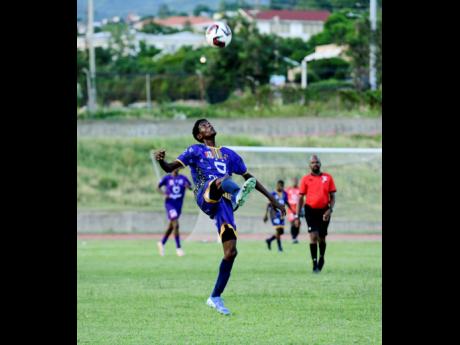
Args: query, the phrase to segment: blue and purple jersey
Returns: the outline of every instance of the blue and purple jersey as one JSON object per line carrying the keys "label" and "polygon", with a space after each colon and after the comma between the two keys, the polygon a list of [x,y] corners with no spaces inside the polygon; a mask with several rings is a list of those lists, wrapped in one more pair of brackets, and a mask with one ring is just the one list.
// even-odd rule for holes
{"label": "blue and purple jersey", "polygon": [[177,176],[169,175],[165,175],[160,181],[158,185],[159,189],[160,188],[165,185],[165,192],[168,196],[166,200],[172,200],[183,201],[185,194],[186,190],[191,184],[187,177],[183,175],[178,174]]}
{"label": "blue and purple jersey", "polygon": [[[284,217],[281,212],[280,210],[274,209],[270,204],[269,209],[270,207],[270,213],[273,226],[274,225],[284,225]],[[276,190],[271,193],[275,199],[276,200],[277,200],[279,204],[284,205],[288,205],[288,195],[284,190],[281,192],[277,192]]]}
{"label": "blue and purple jersey", "polygon": [[194,191],[197,204],[203,212],[207,214],[210,218],[215,220],[215,225],[220,236],[222,236],[226,223],[236,233],[237,228],[234,219],[232,201],[224,195],[220,200],[211,200],[208,198],[211,181],[217,178],[232,174],[243,175],[248,171],[241,157],[236,153],[230,149],[225,147],[209,147],[203,144],[195,144],[187,148],[177,159],[183,166],[190,166],[192,178],[195,185]]}
{"label": "blue and purple jersey", "polygon": [[165,207],[167,214],[169,220],[174,220],[180,218],[182,206],[185,195],[186,190],[191,184],[187,177],[183,175],[178,174],[177,176],[169,175],[165,175],[160,181],[158,185],[159,189],[160,188],[165,185],[165,194],[168,196],[165,200]]}
{"label": "blue and purple jersey", "polygon": [[242,159],[237,153],[230,149],[225,147],[210,147],[203,144],[195,144],[187,148],[177,159],[183,166],[190,166],[192,178],[195,185],[195,193],[203,187],[207,181],[222,177],[226,175],[230,175],[235,174],[242,175],[248,171]]}

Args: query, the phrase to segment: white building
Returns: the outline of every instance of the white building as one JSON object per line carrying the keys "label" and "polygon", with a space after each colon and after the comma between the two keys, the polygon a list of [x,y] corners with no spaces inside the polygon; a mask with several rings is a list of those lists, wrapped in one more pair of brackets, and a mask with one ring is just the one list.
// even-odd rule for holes
{"label": "white building", "polygon": [[[110,42],[111,36],[110,32],[99,32],[93,34],[93,44],[95,48],[96,48],[100,47],[105,49],[109,48],[109,44]],[[77,39],[77,49],[82,50],[88,49],[87,48],[87,40],[86,36],[78,36]]]}
{"label": "white building", "polygon": [[240,13],[248,19],[255,22],[258,29],[262,34],[275,34],[284,38],[300,38],[307,41],[314,35],[323,31],[324,24],[331,13],[327,11],[310,11],[278,10],[257,11],[253,10],[241,10]]}
{"label": "white building", "polygon": [[164,35],[160,35],[141,33],[136,33],[136,44],[139,44],[140,41],[144,41],[147,46],[154,46],[157,48],[162,50],[162,54],[167,54],[176,52],[180,48],[184,46],[192,46],[194,49],[202,46],[206,45],[205,37],[204,34],[198,34],[186,31],[173,34]]}
{"label": "white building", "polygon": [[134,28],[138,30],[142,30],[144,26],[145,26],[152,22],[166,27],[174,28],[180,30],[184,29],[185,27],[189,25],[193,31],[200,32],[204,32],[209,25],[213,23],[213,19],[208,17],[184,16],[175,16],[162,19],[158,18],[159,19],[152,18],[144,20],[134,24]]}
{"label": "white building", "polygon": [[[141,41],[145,42],[147,46],[154,46],[157,48],[162,50],[162,54],[174,53],[183,46],[191,46],[195,48],[205,45],[206,43],[204,34],[197,34],[189,32],[181,32],[173,34],[163,35],[157,35],[138,32],[134,34],[133,45],[138,50]],[[110,47],[111,36],[110,32],[100,32],[93,35],[94,48],[100,47],[106,49]],[[87,48],[85,35],[77,38],[77,49],[83,50]]]}

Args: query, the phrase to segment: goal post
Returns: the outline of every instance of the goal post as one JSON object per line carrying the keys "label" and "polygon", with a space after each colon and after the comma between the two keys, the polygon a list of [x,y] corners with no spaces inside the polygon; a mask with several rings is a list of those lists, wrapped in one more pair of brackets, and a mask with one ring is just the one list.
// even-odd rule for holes
{"label": "goal post", "polygon": [[[284,180],[286,188],[291,185],[294,177],[299,179],[310,172],[308,164],[311,155],[316,154],[320,158],[322,165],[321,170],[330,173],[334,179],[337,188],[335,208],[329,228],[329,233],[381,233],[382,229],[382,148],[335,148],[303,147],[276,147],[226,146],[239,154],[243,159],[249,172],[257,179],[271,192],[275,187],[277,180]],[[235,220],[239,234],[272,233],[271,222],[263,223],[262,219],[268,201],[260,192],[254,191],[245,205],[235,212]],[[216,240],[216,231],[212,220],[197,208],[198,217],[187,240]],[[245,181],[241,176],[233,175],[234,181],[240,185]],[[300,231],[305,232],[305,224]],[[285,232],[290,233],[288,225]]]}

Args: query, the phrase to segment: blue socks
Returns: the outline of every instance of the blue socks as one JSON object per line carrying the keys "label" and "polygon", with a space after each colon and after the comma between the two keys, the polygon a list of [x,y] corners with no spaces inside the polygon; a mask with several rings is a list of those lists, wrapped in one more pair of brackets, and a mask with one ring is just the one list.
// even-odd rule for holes
{"label": "blue socks", "polygon": [[228,261],[223,259],[220,265],[218,277],[213,291],[211,295],[211,297],[220,297],[221,294],[224,290],[229,279],[233,264],[234,260],[230,261]]}
{"label": "blue socks", "polygon": [[222,182],[221,186],[224,191],[224,192],[228,193],[232,195],[232,203],[235,208],[236,198],[236,196],[240,189],[240,188],[231,178],[227,178]]}

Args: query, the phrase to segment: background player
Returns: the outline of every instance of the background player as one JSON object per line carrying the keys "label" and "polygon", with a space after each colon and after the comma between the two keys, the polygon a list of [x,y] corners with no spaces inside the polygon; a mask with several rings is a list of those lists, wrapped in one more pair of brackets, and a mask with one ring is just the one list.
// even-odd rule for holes
{"label": "background player", "polygon": [[[236,244],[237,240],[237,228],[234,221],[234,210],[243,205],[247,199],[250,192],[255,188],[269,199],[273,206],[285,213],[285,207],[279,204],[263,185],[248,173],[242,158],[235,152],[225,147],[216,147],[215,137],[217,133],[211,124],[205,118],[196,121],[192,131],[194,137],[200,144],[191,145],[174,161],[170,163],[165,161],[165,150],[160,150],[155,153],[156,158],[163,170],[169,172],[181,166],[190,166],[191,173],[195,187],[194,191],[197,204],[202,211],[215,221],[222,242],[224,257],[221,262],[217,279],[213,290],[206,303],[224,315],[230,314],[229,310],[225,307],[221,296],[229,279],[233,264],[237,254]],[[242,175],[246,180],[241,188],[229,178],[233,174]]]}
{"label": "background player", "polygon": [[[267,206],[263,221],[267,223],[268,217],[269,212],[270,214],[270,218],[273,226],[275,230],[275,235],[265,240],[267,244],[269,250],[271,250],[271,242],[276,238],[279,253],[283,251],[281,243],[281,235],[284,234],[285,218],[281,211],[274,209],[270,203]],[[288,198],[287,194],[284,190],[284,181],[280,179],[277,183],[275,191],[272,192],[273,197],[282,205],[287,205],[290,207],[288,203]]]}
{"label": "background player", "polygon": [[186,189],[192,190],[190,182],[186,176],[179,174],[179,169],[175,169],[169,175],[165,175],[160,181],[158,185],[158,190],[165,195],[165,207],[167,216],[169,220],[168,227],[161,241],[157,243],[160,256],[164,256],[164,247],[171,233],[174,232],[176,247],[176,252],[178,256],[183,256],[185,254],[181,247],[179,229],[179,219],[186,191]]}

